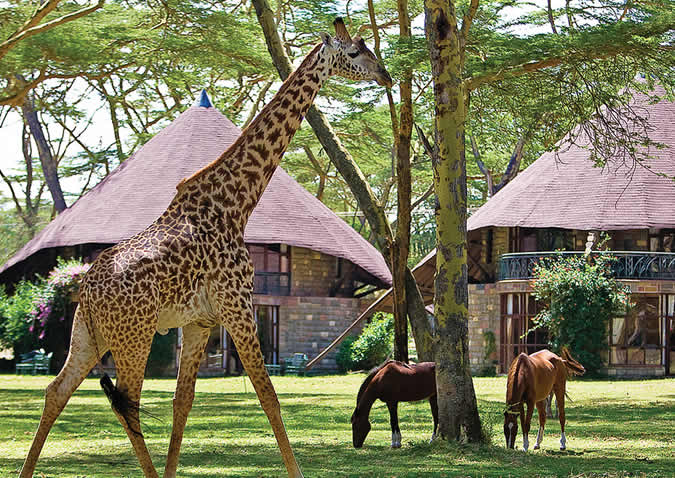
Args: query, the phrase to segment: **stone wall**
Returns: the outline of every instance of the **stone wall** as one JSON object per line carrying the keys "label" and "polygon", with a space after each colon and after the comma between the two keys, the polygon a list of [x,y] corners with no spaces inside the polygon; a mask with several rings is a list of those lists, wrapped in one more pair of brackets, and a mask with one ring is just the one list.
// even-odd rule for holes
{"label": "stone wall", "polygon": [[[266,298],[262,296],[256,296],[254,300],[257,304],[279,305],[279,357],[284,360],[289,358],[295,353],[306,353],[310,360],[318,354],[345,330],[359,315],[371,299],[336,298],[322,297],[282,297]],[[338,370],[335,360],[339,345],[326,355],[312,370],[324,372],[334,372]],[[362,329],[362,325],[358,325],[351,333],[358,335]]]}
{"label": "stone wall", "polygon": [[486,340],[484,334],[491,331],[494,335],[496,347],[500,342],[500,309],[499,296],[495,284],[469,284],[469,314],[468,323],[469,345],[469,360],[472,374],[479,374],[486,368],[494,368],[494,361],[498,360],[498,348],[488,357],[486,357]]}
{"label": "stone wall", "polygon": [[314,250],[298,247],[291,247],[291,296],[310,296],[315,297],[324,296],[328,296],[331,288],[336,281],[338,269],[337,264],[338,258]]}

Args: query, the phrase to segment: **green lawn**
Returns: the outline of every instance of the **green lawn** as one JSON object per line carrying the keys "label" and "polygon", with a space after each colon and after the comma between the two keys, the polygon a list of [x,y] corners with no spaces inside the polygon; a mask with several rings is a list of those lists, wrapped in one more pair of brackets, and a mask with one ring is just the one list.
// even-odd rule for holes
{"label": "green lawn", "polygon": [[[508,476],[617,477],[639,476],[654,477],[675,476],[675,380],[621,381],[572,381],[567,388],[574,401],[567,404],[567,452],[558,451],[559,425],[556,420],[549,420],[541,450],[527,453],[505,449],[501,423],[505,388],[505,378],[475,378],[475,384],[482,420],[492,427],[493,445],[461,445],[438,442],[428,444],[432,426],[428,402],[399,405],[403,448],[391,450],[387,408],[379,401],[370,416],[374,427],[361,450],[352,449],[349,420],[363,375],[303,378],[273,377],[291,442],[305,477],[383,477]],[[250,384],[240,377],[199,379],[194,407],[188,421],[178,472],[179,477],[277,477],[285,474],[273,435]],[[142,477],[129,443],[95,379],[88,379],[76,392],[50,434],[37,466],[36,477]],[[0,477],[17,476],[42,412],[43,392],[51,377],[0,375]],[[175,380],[150,379],[145,382],[142,404],[162,421],[147,418],[144,425],[145,439],[161,475],[171,429],[171,401]],[[535,418],[529,441],[533,445],[537,427]]]}

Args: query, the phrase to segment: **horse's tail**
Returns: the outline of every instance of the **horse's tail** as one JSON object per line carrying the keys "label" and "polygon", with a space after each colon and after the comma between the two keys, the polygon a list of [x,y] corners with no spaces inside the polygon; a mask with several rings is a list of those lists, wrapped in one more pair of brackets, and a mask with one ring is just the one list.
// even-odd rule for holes
{"label": "horse's tail", "polygon": [[584,374],[586,370],[581,364],[572,357],[567,347],[563,346],[561,349],[561,357],[563,360],[569,375],[577,375],[579,376]]}
{"label": "horse's tail", "polygon": [[524,391],[520,390],[518,382],[518,378],[520,370],[523,360],[527,359],[526,355],[521,353],[519,356],[514,359],[508,373],[507,382],[507,395],[506,399],[508,404],[515,403],[520,401],[520,397],[516,397],[515,394],[519,392],[524,393]]}

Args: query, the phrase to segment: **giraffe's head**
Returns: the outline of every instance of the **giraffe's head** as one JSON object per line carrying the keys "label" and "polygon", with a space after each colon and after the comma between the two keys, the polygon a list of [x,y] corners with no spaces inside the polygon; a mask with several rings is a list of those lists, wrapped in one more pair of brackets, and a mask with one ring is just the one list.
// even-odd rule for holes
{"label": "giraffe's head", "polygon": [[373,80],[382,86],[391,87],[393,83],[391,77],[384,67],[380,65],[375,55],[367,48],[363,39],[358,36],[352,39],[340,17],[334,21],[335,33],[334,39],[330,34],[323,32],[321,36],[324,46],[324,52],[332,57],[335,74],[353,80]]}

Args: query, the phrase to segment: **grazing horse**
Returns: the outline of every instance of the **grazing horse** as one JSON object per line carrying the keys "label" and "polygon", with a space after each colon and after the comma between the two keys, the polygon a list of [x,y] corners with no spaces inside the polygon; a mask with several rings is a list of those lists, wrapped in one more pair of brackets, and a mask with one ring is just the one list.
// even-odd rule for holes
{"label": "grazing horse", "polygon": [[438,411],[436,395],[435,362],[424,362],[416,364],[407,364],[402,362],[390,360],[372,370],[362,384],[357,396],[357,404],[351,419],[353,435],[353,447],[361,448],[371,428],[369,420],[369,413],[374,402],[379,399],[387,404],[389,410],[392,433],[392,448],[401,448],[401,435],[398,423],[397,405],[401,401],[410,402],[428,399],[431,407],[434,425],[433,433],[431,439],[435,438],[438,422]]}
{"label": "grazing horse", "polygon": [[[538,411],[540,425],[534,449],[539,449],[543,436],[546,419],[546,400],[553,389],[558,407],[561,430],[560,449],[566,450],[566,440],[564,431],[565,421],[565,415],[564,406],[566,381],[569,375],[583,375],[585,371],[584,367],[572,358],[567,348],[563,347],[561,353],[561,357],[547,350],[542,350],[528,356],[522,353],[512,361],[508,374],[506,398],[506,409],[504,413],[504,431],[507,447],[514,448],[515,440],[518,429],[517,418],[519,414],[523,432],[523,450],[527,452],[529,444],[528,437],[534,405],[536,404]],[[524,408],[527,403],[527,412],[525,415]]]}

